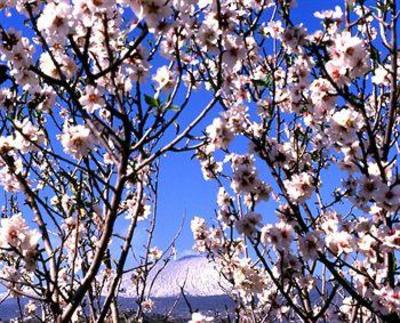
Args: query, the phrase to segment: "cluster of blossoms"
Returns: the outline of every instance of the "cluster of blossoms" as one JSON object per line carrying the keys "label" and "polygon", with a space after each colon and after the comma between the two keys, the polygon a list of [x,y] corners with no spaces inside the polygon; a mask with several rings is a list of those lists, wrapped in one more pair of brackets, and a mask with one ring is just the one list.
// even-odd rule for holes
{"label": "cluster of blossoms", "polygon": [[45,142],[45,135],[42,129],[34,126],[29,120],[26,119],[22,121],[15,121],[15,128],[18,130],[15,134],[14,144],[14,148],[22,153],[26,153],[34,151],[38,151]]}
{"label": "cluster of blossoms", "polygon": [[27,119],[23,119],[22,121],[16,120],[14,122],[14,131],[13,135],[5,136],[0,137],[0,182],[1,184],[7,192],[17,192],[23,190],[23,186],[18,178],[19,176],[23,176],[22,172],[23,170],[23,161],[20,156],[20,154],[34,153],[40,151],[41,147],[45,146],[46,141],[46,137],[42,129],[32,124],[32,122]]}
{"label": "cluster of blossoms", "polygon": [[84,95],[79,99],[79,102],[88,113],[92,113],[97,110],[103,107],[105,103],[105,102],[102,96],[101,90],[93,86],[90,85],[86,87]]}
{"label": "cluster of blossoms", "polygon": [[300,203],[310,198],[312,194],[314,189],[314,185],[312,177],[309,173],[304,172],[302,173],[293,175],[291,178],[284,181],[284,185],[287,193],[290,198],[290,200],[296,203]]}
{"label": "cluster of blossoms", "polygon": [[366,48],[366,43],[361,39],[357,37],[354,37],[348,32],[337,33],[333,40],[333,44],[329,48],[329,54],[331,59],[326,64],[326,70],[333,80],[338,86],[343,86],[349,83],[351,80],[364,74],[369,71],[369,53]]}
{"label": "cluster of blossoms", "polygon": [[35,267],[38,254],[38,247],[40,236],[38,231],[30,229],[25,220],[20,213],[18,213],[9,218],[3,218],[0,222],[0,245],[1,253],[11,260],[9,261],[13,263],[18,263],[18,259],[22,259],[26,270],[31,272]]}
{"label": "cluster of blossoms", "polygon": [[60,140],[65,152],[70,154],[74,156],[74,157],[78,159],[87,156],[93,147],[94,145],[94,138],[91,133],[90,129],[82,125],[70,126],[68,125],[64,127],[62,135],[60,136]]}
{"label": "cluster of blossoms", "polygon": [[[341,322],[373,320],[396,321],[400,314],[398,291],[400,282],[398,272],[400,185],[398,177],[398,130],[397,97],[399,82],[393,79],[399,72],[399,50],[394,44],[396,36],[393,18],[397,9],[390,0],[386,7],[373,8],[361,2],[347,2],[345,10],[340,7],[315,13],[315,18],[322,21],[322,29],[309,34],[305,25],[294,25],[290,18],[291,4],[285,2],[280,7],[283,15],[261,25],[262,41],[245,39],[248,61],[239,52],[233,75],[223,81],[230,84],[215,93],[221,96],[224,112],[207,127],[203,144],[198,154],[204,177],[219,184],[215,225],[208,225],[205,219],[197,217],[192,222],[195,249],[208,255],[232,287],[241,315],[255,321],[268,318],[298,321],[317,321],[321,318]],[[244,140],[248,145],[248,152],[243,154]],[[229,161],[232,166],[231,170],[224,166]],[[242,114],[235,113],[239,104]],[[383,34],[383,30],[390,31],[390,36]]]}

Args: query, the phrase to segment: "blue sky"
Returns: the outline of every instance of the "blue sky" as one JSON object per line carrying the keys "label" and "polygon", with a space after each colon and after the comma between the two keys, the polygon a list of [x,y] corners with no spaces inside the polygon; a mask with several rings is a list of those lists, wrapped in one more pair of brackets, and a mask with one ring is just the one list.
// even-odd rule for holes
{"label": "blue sky", "polygon": [[[162,247],[168,244],[179,228],[184,215],[186,220],[180,237],[177,244],[178,253],[188,253],[193,243],[192,235],[190,229],[190,220],[195,216],[201,216],[207,218],[212,223],[214,216],[216,194],[218,189],[216,183],[212,181],[205,181],[202,176],[198,160],[191,159],[192,153],[169,153],[167,157],[162,159],[159,186],[158,220],[154,244]],[[320,27],[320,21],[313,17],[313,13],[318,10],[334,8],[335,5],[341,5],[345,1],[333,0],[315,1],[309,0],[298,0],[298,5],[293,11],[293,22],[298,23],[303,22],[310,32]],[[207,102],[207,97],[201,89],[183,115],[183,123],[188,123],[196,112],[202,109]],[[19,17],[5,18],[0,13],[0,22],[6,27],[13,27],[24,30],[25,37],[30,35],[22,25],[23,20]],[[197,129],[204,128],[220,112],[214,109]],[[267,219],[274,211],[270,202],[263,206],[264,219]],[[139,233],[134,240],[134,250],[143,244],[145,237],[143,233]],[[126,220],[119,222],[116,229],[122,233],[126,228]],[[265,173],[260,175],[264,177]]]}
{"label": "blue sky", "polygon": [[[190,230],[190,220],[195,216],[201,216],[213,223],[215,217],[216,195],[218,188],[217,184],[212,181],[205,181],[202,176],[198,161],[189,159],[193,153],[182,153],[178,154],[169,154],[167,158],[163,159],[160,177],[159,212],[158,233],[154,242],[160,246],[165,244],[175,234],[179,227],[182,220],[182,216],[186,214],[186,222],[179,239],[177,245],[178,252],[186,253],[190,251],[193,243],[192,234]],[[320,26],[320,20],[313,17],[313,12],[333,8],[337,5],[342,5],[345,1],[333,0],[297,0],[298,5],[293,11],[293,21],[296,23],[303,23],[309,31],[317,30]],[[274,211],[271,201],[263,205],[262,209],[264,219],[269,220]],[[213,117],[219,113],[214,110],[202,124],[209,124]],[[194,109],[201,109],[203,102],[198,101],[191,107]],[[331,176],[335,177],[335,174],[328,174]],[[262,172],[260,175],[265,176]]]}

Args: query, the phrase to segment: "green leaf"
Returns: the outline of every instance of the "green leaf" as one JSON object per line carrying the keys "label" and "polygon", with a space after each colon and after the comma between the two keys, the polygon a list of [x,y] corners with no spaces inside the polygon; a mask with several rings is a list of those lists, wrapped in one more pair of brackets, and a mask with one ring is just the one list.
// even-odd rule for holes
{"label": "green leaf", "polygon": [[268,88],[271,87],[272,83],[272,79],[271,77],[267,77],[264,79],[255,79],[254,78],[253,83],[257,86]]}
{"label": "green leaf", "polygon": [[148,95],[145,95],[145,101],[149,106],[158,108],[160,105],[160,101],[157,97],[157,99]]}

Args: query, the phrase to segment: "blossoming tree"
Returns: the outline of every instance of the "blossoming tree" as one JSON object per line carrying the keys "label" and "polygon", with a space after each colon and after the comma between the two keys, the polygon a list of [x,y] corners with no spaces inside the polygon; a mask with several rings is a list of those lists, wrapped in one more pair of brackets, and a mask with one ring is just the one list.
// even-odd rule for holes
{"label": "blossoming tree", "polygon": [[[149,271],[161,257],[169,257],[153,246],[154,220],[151,204],[156,203],[158,159],[166,153],[191,149],[194,128],[219,101],[219,94],[209,96],[209,101],[193,99],[195,90],[205,82],[216,92],[222,85],[222,69],[236,67],[236,57],[247,49],[240,37],[224,35],[224,26],[234,25],[249,37],[257,28],[255,12],[260,8],[251,9],[251,2],[241,6],[245,13],[242,20],[237,20],[239,13],[232,9],[214,16],[204,15],[208,1],[122,0],[60,0],[54,1],[18,0],[0,2],[0,49],[1,61],[0,116],[1,120],[0,147],[0,184],[4,193],[0,232],[1,262],[0,284],[7,289],[6,297],[24,297],[31,300],[25,308],[20,304],[21,316],[54,322],[68,322],[79,319],[101,323],[106,319],[118,320],[118,300],[121,278],[125,273],[131,275],[139,296],[137,318],[152,307],[144,288]],[[146,231],[149,236],[143,253],[139,253],[134,237],[140,222],[151,215]],[[209,55],[223,57],[224,64],[210,65]],[[190,106],[192,119],[182,117]]]}
{"label": "blossoming tree", "polygon": [[[399,254],[400,242],[400,226],[399,222],[400,190],[398,159],[399,149],[399,83],[400,61],[398,39],[400,13],[397,1],[386,0],[370,1],[346,0],[341,7],[313,14],[322,24],[318,30],[309,33],[306,20],[302,25],[292,19],[292,10],[301,10],[302,0],[296,9],[290,1],[269,2],[274,8],[262,15],[257,26],[260,35],[238,34],[235,24],[224,26],[224,35],[228,40],[233,34],[237,44],[242,42],[234,71],[223,71],[224,84],[220,92],[223,111],[206,130],[203,145],[197,152],[205,179],[218,182],[217,219],[209,224],[204,218],[195,217],[191,225],[197,250],[208,254],[224,278],[232,283],[232,297],[236,300],[238,317],[247,322],[286,321],[317,322],[398,322],[400,318]],[[229,1],[218,1],[210,6],[207,12],[209,16],[230,10]],[[245,152],[243,142],[248,143]]]}
{"label": "blossoming tree", "polygon": [[[196,149],[205,178],[219,183],[217,220],[212,227],[199,217],[191,222],[198,251],[205,252],[232,286],[231,296],[236,300],[237,320],[261,321],[399,321],[400,301],[398,251],[400,247],[398,153],[399,64],[398,37],[399,9],[395,0],[345,0],[342,8],[315,13],[323,27],[314,33],[292,19],[294,0],[269,0],[0,0],[0,52],[2,63],[0,70],[0,184],[4,192],[0,235],[1,261],[0,283],[8,290],[6,297],[26,297],[32,301],[20,312],[43,321],[118,321],[118,297],[123,274],[131,274],[138,293],[137,319],[153,306],[145,293],[149,269],[168,254],[153,246],[157,189],[158,160],[166,153]],[[148,241],[140,254],[134,243],[139,221],[147,221]],[[196,135],[195,128],[217,105],[224,110],[200,136]],[[191,322],[212,322],[211,318],[195,312]],[[196,90],[201,88],[202,101],[196,99]],[[191,120],[183,116],[190,109]],[[120,223],[125,231],[116,230]]]}

